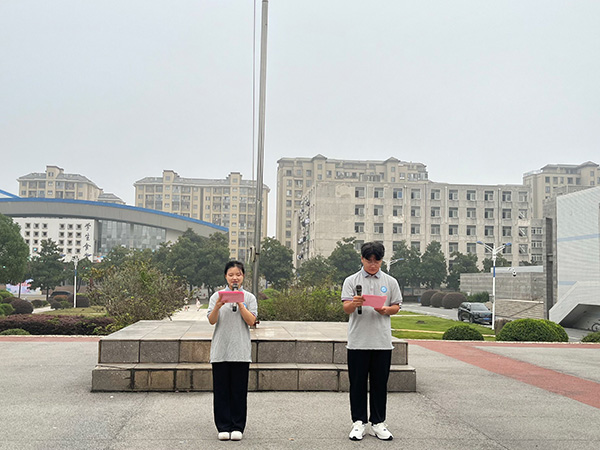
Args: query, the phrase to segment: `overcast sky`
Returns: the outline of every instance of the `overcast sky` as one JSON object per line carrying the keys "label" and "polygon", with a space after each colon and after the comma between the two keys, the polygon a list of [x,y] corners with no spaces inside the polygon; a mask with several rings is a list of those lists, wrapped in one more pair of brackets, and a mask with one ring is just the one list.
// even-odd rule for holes
{"label": "overcast sky", "polygon": [[[335,159],[386,159],[390,157],[427,164],[431,181],[484,184],[521,183],[523,173],[556,163],[577,164],[590,160],[600,164],[600,1],[596,0],[458,0],[373,0],[270,0],[269,9],[265,182],[271,189],[269,235],[274,235],[277,160],[282,157],[311,157],[319,153]],[[18,194],[17,177],[33,172],[44,172],[46,165],[59,165],[67,172],[85,175],[100,187],[133,204],[135,181],[147,176],[161,176],[163,169],[173,169],[183,177],[224,178],[232,171],[242,172],[244,179],[253,179],[253,32],[255,28],[253,0],[109,0],[0,0],[0,147],[2,151],[0,189]],[[256,0],[258,16],[262,1]]]}

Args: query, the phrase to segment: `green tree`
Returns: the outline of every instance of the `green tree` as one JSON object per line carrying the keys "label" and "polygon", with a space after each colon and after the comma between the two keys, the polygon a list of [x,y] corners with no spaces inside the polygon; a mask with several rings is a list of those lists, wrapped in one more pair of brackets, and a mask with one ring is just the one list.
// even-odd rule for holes
{"label": "green tree", "polygon": [[425,252],[421,256],[420,274],[421,282],[429,289],[439,288],[440,284],[445,281],[447,274],[447,270],[445,257],[441,249],[441,244],[436,241],[431,241],[428,245]]}
{"label": "green tree", "polygon": [[30,275],[32,279],[31,288],[39,288],[46,293],[46,299],[48,299],[50,289],[53,289],[63,281],[65,277],[65,268],[59,248],[55,242],[50,239],[41,241],[41,249],[38,254],[31,259],[30,266]]}
{"label": "green tree", "polygon": [[119,266],[108,266],[93,268],[93,281],[88,288],[88,295],[92,303],[106,307],[108,315],[115,319],[115,328],[121,328],[141,320],[162,320],[183,307],[187,291],[184,284],[173,275],[164,273],[150,263],[139,259],[129,258]]}
{"label": "green tree", "polygon": [[328,286],[332,284],[334,273],[334,269],[330,264],[328,260],[321,255],[318,255],[314,257],[303,261],[297,270],[300,285],[311,288]]}
{"label": "green tree", "polygon": [[274,238],[267,237],[262,241],[259,263],[259,274],[263,277],[277,289],[282,289],[289,285],[294,276],[293,269],[293,254],[292,250],[284,246]]}
{"label": "green tree", "polygon": [[0,283],[7,284],[18,284],[24,280],[26,271],[29,254],[29,248],[20,234],[20,228],[18,224],[14,223],[12,219],[7,216],[0,214]]}
{"label": "green tree", "polygon": [[420,271],[421,259],[418,251],[412,247],[408,247],[407,242],[403,240],[398,243],[392,256],[391,261],[397,260],[397,262],[392,264],[389,270],[389,272],[398,282],[402,292],[404,292],[405,287],[412,286],[418,287],[420,284]]}
{"label": "green tree", "polygon": [[448,288],[458,291],[460,288],[460,273],[478,273],[479,271],[477,267],[477,256],[474,254],[469,254],[465,255],[459,252],[453,252],[451,255],[452,258],[448,276],[446,282]]}
{"label": "green tree", "polygon": [[[509,261],[501,255],[497,255],[496,260],[496,267],[511,267],[512,265],[510,261]],[[493,264],[492,258],[488,257],[489,258],[485,258],[482,262],[483,266],[483,272],[488,273],[489,273],[491,268],[492,268]]]}
{"label": "green tree", "polygon": [[[225,280],[223,271],[226,264],[230,259],[229,245],[228,236],[223,233],[214,233],[208,238],[201,237],[202,249],[200,256],[200,265],[198,271],[198,277],[194,285],[199,286],[203,285],[209,292],[209,296],[216,291],[217,287],[225,285]],[[248,282],[245,284],[248,286]]]}
{"label": "green tree", "polygon": [[350,238],[344,238],[340,241],[338,241],[336,247],[327,259],[330,265],[334,268],[333,281],[338,285],[342,285],[346,277],[358,271],[361,267],[361,258],[360,253],[356,251],[354,242],[356,238],[352,237]]}

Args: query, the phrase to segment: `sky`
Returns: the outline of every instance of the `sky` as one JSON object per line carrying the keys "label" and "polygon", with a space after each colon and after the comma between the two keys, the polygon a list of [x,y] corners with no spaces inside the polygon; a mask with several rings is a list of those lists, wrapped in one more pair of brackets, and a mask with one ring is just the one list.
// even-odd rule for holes
{"label": "sky", "polygon": [[[596,0],[381,0],[370,2],[359,0],[269,0],[264,181],[270,187],[268,235],[275,235],[276,165],[281,157],[310,157],[320,154],[333,159],[396,159],[424,163],[432,181],[469,184],[521,184],[523,174],[550,164],[600,163],[600,3]],[[33,172],[44,172],[46,165],[58,165],[68,173],[79,173],[133,205],[135,181],[170,169],[187,178],[224,178],[231,172],[241,172],[244,179],[255,179],[258,68],[261,0],[0,0],[0,142],[2,169],[0,189],[18,194],[17,177]]]}

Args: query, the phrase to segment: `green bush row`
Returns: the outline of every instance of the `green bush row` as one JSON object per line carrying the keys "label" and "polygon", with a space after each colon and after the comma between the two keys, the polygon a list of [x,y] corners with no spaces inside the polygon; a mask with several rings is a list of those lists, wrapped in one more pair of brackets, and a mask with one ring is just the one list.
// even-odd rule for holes
{"label": "green bush row", "polygon": [[34,335],[101,335],[108,334],[115,330],[112,326],[114,319],[109,317],[60,316],[42,314],[14,315],[4,317],[0,317],[0,331],[18,328],[25,330]]}
{"label": "green bush row", "polygon": [[425,306],[442,307],[446,309],[451,309],[458,308],[459,305],[467,300],[466,296],[459,292],[442,292],[434,290],[426,290],[421,297],[421,305]]}
{"label": "green bush row", "polygon": [[496,336],[496,341],[543,342],[568,342],[568,335],[562,326],[554,322],[543,319],[519,319],[506,323]]}
{"label": "green bush row", "polygon": [[264,321],[319,321],[342,322],[348,320],[348,316],[343,310],[340,291],[324,289],[318,289],[312,290],[297,288],[290,288],[289,290],[281,291],[270,290],[268,294],[264,293],[270,297],[258,301],[258,319]]}

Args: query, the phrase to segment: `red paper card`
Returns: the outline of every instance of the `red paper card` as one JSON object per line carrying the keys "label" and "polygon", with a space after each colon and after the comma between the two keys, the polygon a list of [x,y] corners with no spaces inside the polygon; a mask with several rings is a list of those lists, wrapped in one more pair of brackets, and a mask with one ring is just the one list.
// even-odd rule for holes
{"label": "red paper card", "polygon": [[385,296],[373,295],[363,294],[362,297],[363,297],[365,301],[364,300],[363,306],[368,306],[379,309],[383,307],[385,302],[388,298]]}
{"label": "red paper card", "polygon": [[221,301],[225,303],[236,303],[243,302],[244,300],[244,293],[241,291],[219,291],[219,295],[221,296]]}

